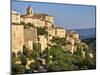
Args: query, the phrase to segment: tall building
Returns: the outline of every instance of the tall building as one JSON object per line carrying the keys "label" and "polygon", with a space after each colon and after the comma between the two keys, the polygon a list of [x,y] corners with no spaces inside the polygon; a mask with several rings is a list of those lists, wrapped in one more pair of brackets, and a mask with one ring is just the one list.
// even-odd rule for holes
{"label": "tall building", "polygon": [[31,6],[30,4],[26,10],[27,17],[28,16],[32,16],[33,14],[33,8],[32,10]]}

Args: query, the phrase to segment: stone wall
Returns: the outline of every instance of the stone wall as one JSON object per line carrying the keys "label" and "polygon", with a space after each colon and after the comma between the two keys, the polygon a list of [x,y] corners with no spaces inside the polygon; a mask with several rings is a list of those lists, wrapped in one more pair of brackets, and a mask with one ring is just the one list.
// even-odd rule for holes
{"label": "stone wall", "polygon": [[12,23],[16,23],[20,24],[20,14],[18,12],[12,11]]}
{"label": "stone wall", "polygon": [[16,25],[12,25],[12,52],[14,52],[16,54],[21,51],[22,53],[23,49],[24,41],[24,37],[23,33],[24,29],[23,25],[19,25],[15,24]]}
{"label": "stone wall", "polygon": [[51,22],[54,26],[54,20],[52,16],[47,16],[46,15],[45,20]]}
{"label": "stone wall", "polygon": [[55,35],[56,37],[65,38],[66,34],[66,30],[62,28],[56,27],[55,28]]}
{"label": "stone wall", "polygon": [[38,38],[37,43],[40,43],[41,45],[41,51],[42,53],[45,49],[46,47],[47,49],[47,42],[48,42],[46,37],[44,36],[46,35],[39,35]]}
{"label": "stone wall", "polygon": [[24,38],[25,46],[31,50],[33,50],[33,43],[36,43],[37,39],[37,29],[35,28],[27,28],[29,29],[24,29]]}

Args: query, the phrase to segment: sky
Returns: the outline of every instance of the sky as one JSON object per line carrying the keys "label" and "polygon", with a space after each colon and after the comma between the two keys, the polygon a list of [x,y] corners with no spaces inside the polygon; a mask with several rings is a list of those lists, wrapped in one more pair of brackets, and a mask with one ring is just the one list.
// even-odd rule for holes
{"label": "sky", "polygon": [[96,15],[96,8],[95,6],[83,5],[79,5],[65,4],[49,3],[34,2],[18,1],[12,1],[12,10],[19,12],[21,14],[26,14],[26,9],[30,4],[33,9],[33,13],[43,13],[53,16],[54,18],[55,25],[66,28],[67,30],[67,28],[72,29],[81,29],[88,28],[92,28],[96,26],[95,23],[96,25],[95,21]]}

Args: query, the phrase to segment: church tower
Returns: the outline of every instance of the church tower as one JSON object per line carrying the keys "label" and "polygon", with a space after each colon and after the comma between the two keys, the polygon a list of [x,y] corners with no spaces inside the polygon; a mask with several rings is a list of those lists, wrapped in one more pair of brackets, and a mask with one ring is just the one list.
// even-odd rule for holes
{"label": "church tower", "polygon": [[28,16],[32,16],[33,14],[33,8],[32,10],[31,6],[30,4],[26,10]]}

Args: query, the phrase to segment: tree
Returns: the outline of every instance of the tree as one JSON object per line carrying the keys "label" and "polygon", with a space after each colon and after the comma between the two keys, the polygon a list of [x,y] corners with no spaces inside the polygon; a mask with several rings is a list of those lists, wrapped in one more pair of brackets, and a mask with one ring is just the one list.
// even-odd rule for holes
{"label": "tree", "polygon": [[34,27],[35,26],[31,23],[27,23],[26,26],[30,27]]}
{"label": "tree", "polygon": [[27,60],[25,56],[21,54],[19,57],[21,61],[21,63],[24,67],[27,63]]}
{"label": "tree", "polygon": [[46,48],[46,55],[47,53],[46,60],[46,64],[49,64],[51,60],[50,57],[50,49]]}
{"label": "tree", "polygon": [[56,43],[57,45],[61,45],[65,46],[66,44],[66,39],[64,38],[54,37],[51,41]]}
{"label": "tree", "polygon": [[73,62],[75,61],[72,54],[71,53],[66,51],[65,53],[64,50],[59,46],[52,46],[49,51],[50,51],[49,54],[49,56],[53,56],[52,60],[51,58],[52,62],[53,63],[46,64],[48,65],[48,69],[46,70],[51,71],[62,71],[69,70],[73,70],[75,66],[74,66]]}
{"label": "tree", "polygon": [[40,35],[48,35],[48,33],[45,28],[39,27],[37,27],[37,34]]}
{"label": "tree", "polygon": [[96,61],[95,56],[93,59],[89,57],[88,53],[85,58],[85,65],[86,65],[88,69],[95,69],[96,67]]}
{"label": "tree", "polygon": [[25,73],[25,66],[18,64],[14,64],[16,63],[12,62],[12,74],[21,74]]}
{"label": "tree", "polygon": [[35,43],[37,44],[33,43],[33,50],[39,54],[41,53],[41,44],[39,43]]}
{"label": "tree", "polygon": [[38,70],[40,65],[41,65],[40,61],[38,60],[36,61],[35,62],[30,64],[30,68],[33,70]]}

